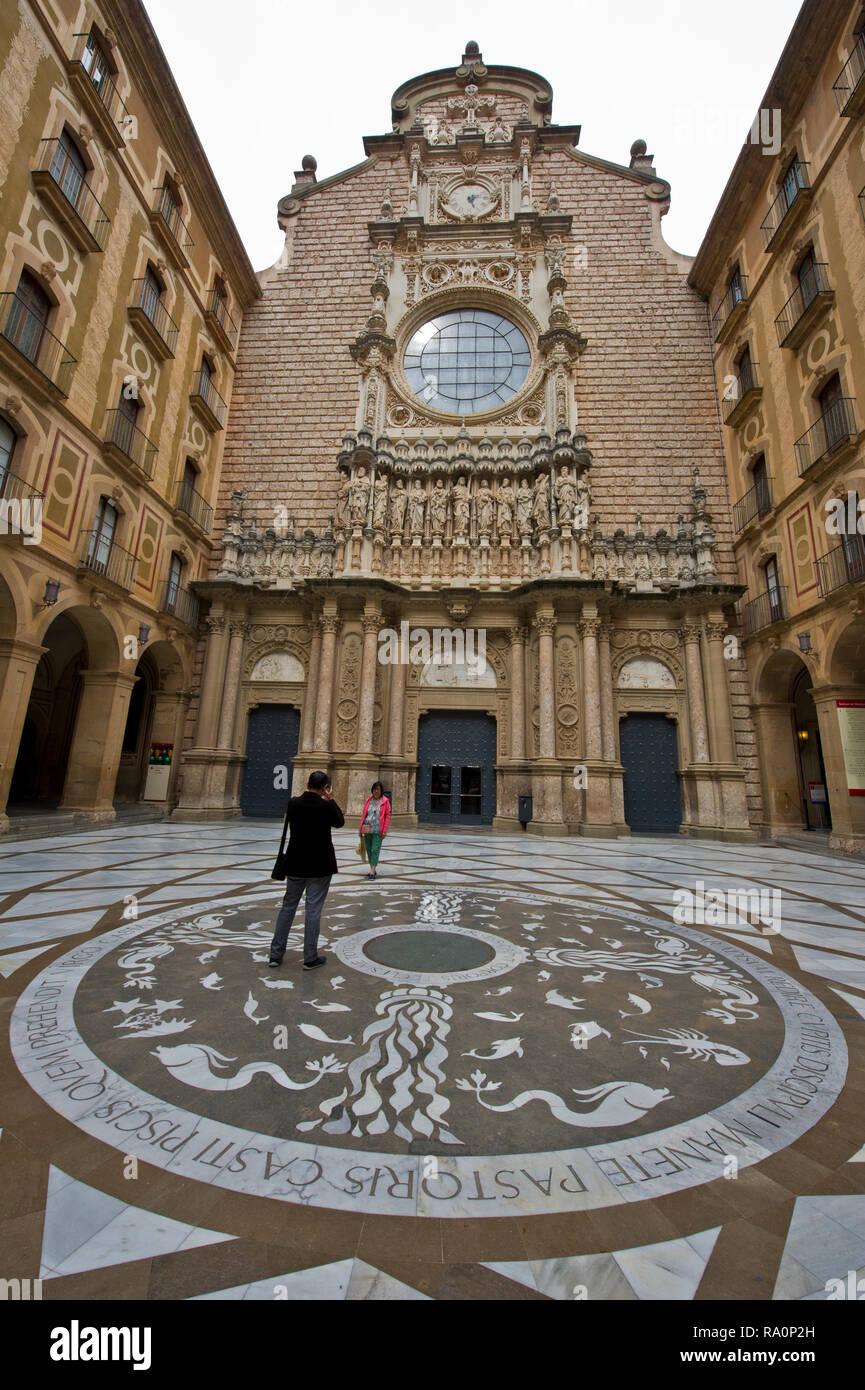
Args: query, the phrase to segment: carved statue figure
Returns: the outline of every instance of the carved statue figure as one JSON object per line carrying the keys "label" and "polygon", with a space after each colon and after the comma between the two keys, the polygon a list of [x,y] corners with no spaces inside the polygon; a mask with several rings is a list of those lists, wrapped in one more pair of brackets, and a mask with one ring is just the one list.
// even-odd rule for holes
{"label": "carved statue figure", "polygon": [[417,478],[409,495],[409,508],[410,528],[412,535],[422,535],[424,527],[424,521],[426,501],[426,496],[422,483]]}
{"label": "carved statue figure", "polygon": [[532,528],[532,518],[533,496],[527,478],[523,477],[517,495],[516,510],[518,530],[521,536],[530,535]]}
{"label": "carved statue figure", "polygon": [[348,524],[351,487],[349,478],[344,476],[337,495],[336,521],[338,529],[342,529]]}
{"label": "carved statue figure", "polygon": [[555,493],[558,511],[558,521],[561,526],[570,526],[573,522],[577,499],[577,490],[570,474],[570,469],[568,465],[563,465],[561,473],[556,482]]}
{"label": "carved statue figure", "polygon": [[386,525],[388,512],[388,480],[386,475],[381,473],[376,480],[373,507],[373,529],[383,531]]}
{"label": "carved statue figure", "polygon": [[500,536],[512,535],[515,508],[516,504],[516,495],[509,478],[505,477],[498,489],[497,498],[498,505],[497,518],[497,527]]}
{"label": "carved statue figure", "polygon": [[360,467],[351,486],[350,499],[350,514],[352,523],[357,526],[364,526],[366,522],[370,491],[370,483],[364,467]]}
{"label": "carved statue figure", "polygon": [[448,507],[448,495],[444,488],[443,479],[438,478],[430,498],[430,507],[431,527],[434,534],[441,534],[446,530]]}
{"label": "carved statue figure", "polygon": [[486,479],[482,479],[476,500],[478,528],[479,534],[489,534],[493,527],[494,505],[494,498]]}
{"label": "carved statue figure", "polygon": [[390,497],[390,529],[392,534],[401,535],[403,531],[408,499],[404,481],[400,478],[396,483],[395,488]]}
{"label": "carved statue figure", "polygon": [[587,529],[589,522],[589,509],[591,497],[589,485],[581,478],[577,483],[577,504],[575,520],[575,525],[581,529]]}
{"label": "carved statue figure", "polygon": [[469,532],[470,520],[470,496],[465,477],[461,476],[452,489],[454,536],[467,536]]}
{"label": "carved statue figure", "polygon": [[532,515],[539,531],[545,531],[549,529],[551,524],[550,513],[550,489],[549,478],[547,474],[541,473],[536,480],[532,508]]}

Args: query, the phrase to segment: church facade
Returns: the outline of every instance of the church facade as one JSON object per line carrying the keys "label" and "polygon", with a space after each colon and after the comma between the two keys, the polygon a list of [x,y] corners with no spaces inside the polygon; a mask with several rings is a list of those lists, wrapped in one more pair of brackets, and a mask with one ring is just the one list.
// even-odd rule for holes
{"label": "church facade", "polygon": [[456,67],[407,80],[393,95],[389,132],[365,139],[362,163],[320,182],[310,155],[277,210],[286,245],[243,318],[216,518],[216,549],[208,579],[194,587],[210,608],[174,816],[191,819],[279,813],[289,784],[297,790],[315,766],[331,770],[336,797],[356,817],[371,782],[380,777],[393,797],[394,823],[485,824],[546,834],[620,835],[643,829],[747,840],[762,821],[761,793],[737,613],[738,585],[706,303],[688,281],[692,261],[668,248],[660,228],[671,194],[641,140],[619,166],[581,151],[578,126],[553,123],[551,87],[535,72],[488,64],[472,42]]}

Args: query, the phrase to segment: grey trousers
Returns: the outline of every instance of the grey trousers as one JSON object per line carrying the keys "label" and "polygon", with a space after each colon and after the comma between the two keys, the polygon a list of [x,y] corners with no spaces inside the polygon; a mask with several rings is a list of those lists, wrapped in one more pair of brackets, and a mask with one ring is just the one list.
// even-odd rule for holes
{"label": "grey trousers", "polygon": [[285,952],[288,934],[301,898],[306,891],[304,942],[304,961],[313,961],[317,956],[321,913],[330,885],[332,875],[320,877],[288,877],[282,906],[277,918],[270,954],[281,959]]}

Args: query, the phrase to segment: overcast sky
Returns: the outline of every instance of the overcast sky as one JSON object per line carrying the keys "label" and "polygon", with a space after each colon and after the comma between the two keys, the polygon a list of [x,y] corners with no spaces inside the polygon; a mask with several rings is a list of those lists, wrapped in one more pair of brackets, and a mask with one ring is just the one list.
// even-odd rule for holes
{"label": "overcast sky", "polygon": [[289,190],[304,153],[315,155],[320,179],[363,160],[362,136],[390,131],[390,95],[403,81],[424,71],[457,66],[469,38],[478,41],[486,63],[521,66],[541,73],[554,87],[553,121],[582,126],[581,149],[625,165],[634,139],[645,138],[660,176],[672,183],[672,206],[663,226],[668,243],[685,254],[695,254],[800,8],[800,0],[650,0],[550,0],[536,7],[511,0],[472,0],[453,6],[412,5],[405,0],[304,0],[144,0],[147,9],[255,268],[264,269],[278,258],[283,238],[276,225],[276,202]]}

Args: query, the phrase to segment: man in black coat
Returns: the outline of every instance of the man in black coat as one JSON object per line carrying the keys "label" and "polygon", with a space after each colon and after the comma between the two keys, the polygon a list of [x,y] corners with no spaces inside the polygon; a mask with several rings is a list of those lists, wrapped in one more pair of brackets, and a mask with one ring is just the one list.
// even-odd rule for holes
{"label": "man in black coat", "polygon": [[307,789],[301,796],[290,798],[286,815],[291,836],[283,858],[283,867],[286,871],[286,892],[277,920],[268,963],[273,968],[280,966],[286,948],[288,933],[301,898],[306,891],[304,943],[304,969],[313,969],[326,963],[326,957],[317,954],[321,913],[329,888],[332,875],[339,872],[330,830],[344,826],[344,815],[333,798],[330,780],[325,772],[315,771],[309,777]]}

